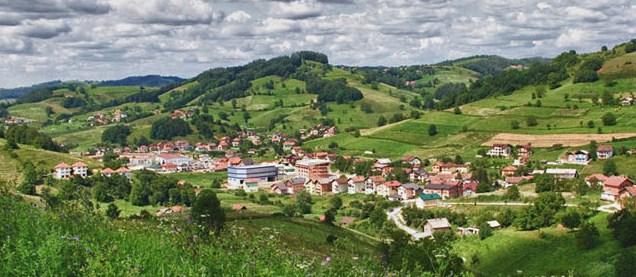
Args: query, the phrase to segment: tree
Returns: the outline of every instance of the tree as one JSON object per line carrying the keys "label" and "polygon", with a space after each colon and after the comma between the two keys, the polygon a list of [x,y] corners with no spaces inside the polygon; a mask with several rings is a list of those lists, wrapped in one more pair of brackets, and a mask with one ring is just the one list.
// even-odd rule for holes
{"label": "tree", "polygon": [[131,131],[129,127],[124,125],[118,125],[107,128],[102,134],[101,139],[103,143],[109,143],[123,145],[127,145],[127,137],[130,135]]}
{"label": "tree", "polygon": [[604,174],[609,176],[614,175],[618,175],[618,172],[617,167],[614,161],[610,159],[605,162],[603,166],[603,170]]}
{"label": "tree", "polygon": [[511,129],[515,130],[520,128],[520,123],[516,120],[512,120],[511,123]]}
{"label": "tree", "polygon": [[207,189],[203,189],[196,198],[192,207],[192,219],[201,226],[204,234],[207,235],[212,232],[219,236],[225,221],[225,215],[224,211],[221,207],[221,203],[214,191]]}
{"label": "tree", "polygon": [[324,213],[324,220],[323,222],[328,225],[333,225],[333,223],[335,220],[336,214],[336,210],[333,208],[329,209]]}
{"label": "tree", "polygon": [[32,163],[28,162],[23,165],[22,173],[23,179],[21,184],[18,188],[19,191],[24,194],[33,195],[36,193],[35,187],[38,181],[38,175]]}
{"label": "tree", "polygon": [[569,229],[574,229],[580,226],[581,224],[581,220],[582,220],[581,216],[577,211],[573,209],[570,209],[564,213],[560,218],[561,224],[565,227]]}
{"label": "tree", "polygon": [[516,185],[512,185],[514,186],[509,187],[504,195],[505,198],[511,200],[519,200],[521,197],[518,187]]}
{"label": "tree", "polygon": [[114,219],[118,218],[120,214],[121,211],[119,209],[115,204],[112,203],[108,205],[106,212],[106,214],[109,218]]}
{"label": "tree", "polygon": [[614,265],[615,271],[615,275],[618,277],[632,277],[636,271],[636,255],[633,254],[632,249],[623,249],[619,253]]}
{"label": "tree", "polygon": [[603,115],[601,119],[603,123],[603,125],[607,126],[611,126],[616,125],[616,116],[612,113],[607,113]]}
{"label": "tree", "polygon": [[340,197],[336,195],[330,199],[330,204],[333,209],[338,210],[342,207],[343,203],[341,198]]}
{"label": "tree", "polygon": [[430,136],[434,136],[438,134],[438,132],[437,128],[435,124],[430,124],[432,125],[429,125],[428,131],[428,135]]}
{"label": "tree", "polygon": [[536,125],[538,125],[537,118],[534,116],[529,116],[528,118],[527,116],[526,123],[528,127],[538,126]]}
{"label": "tree", "polygon": [[459,107],[455,107],[454,110],[454,114],[462,114],[462,112],[460,108]]}
{"label": "tree", "polygon": [[309,193],[305,191],[300,191],[296,196],[296,209],[297,213],[302,215],[311,213],[312,207],[312,198],[310,194]]}
{"label": "tree", "polygon": [[172,119],[168,117],[164,117],[152,123],[151,130],[151,138],[154,139],[170,140],[174,137],[181,136],[185,136],[191,134],[192,130],[187,122],[182,119]]}
{"label": "tree", "polygon": [[587,127],[590,128],[594,128],[595,126],[595,125],[594,121],[590,120],[587,122]]}
{"label": "tree", "polygon": [[493,231],[491,227],[485,222],[483,222],[479,227],[479,236],[481,240],[483,240],[491,236],[492,236]]}
{"label": "tree", "polygon": [[378,126],[382,126],[386,125],[387,120],[386,119],[384,116],[380,116],[378,119],[377,124]]}
{"label": "tree", "polygon": [[596,244],[600,236],[599,232],[595,225],[590,223],[583,222],[579,231],[575,233],[575,238],[576,244],[578,248],[587,250],[593,248]]}

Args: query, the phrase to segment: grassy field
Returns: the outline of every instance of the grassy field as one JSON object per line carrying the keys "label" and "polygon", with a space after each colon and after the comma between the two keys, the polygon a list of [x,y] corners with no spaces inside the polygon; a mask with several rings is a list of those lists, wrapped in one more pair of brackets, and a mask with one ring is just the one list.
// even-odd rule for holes
{"label": "grassy field", "polygon": [[635,52],[613,58],[605,62],[599,72],[602,78],[609,79],[617,78],[636,77],[636,52]]}
{"label": "grassy field", "polygon": [[[618,244],[611,236],[610,232],[607,228],[607,214],[599,214],[590,220],[596,225],[601,235],[599,244],[591,250],[580,250],[575,245],[573,233],[561,228],[545,228],[541,230],[548,235],[544,238],[540,238],[537,231],[517,231],[508,228],[503,230],[495,231],[494,236],[481,240],[477,237],[464,238],[456,243],[455,250],[466,259],[470,269],[481,275],[488,276],[503,276],[518,275],[529,276],[566,275],[571,272],[576,276],[613,276],[613,259],[620,249]],[[475,255],[480,261],[475,264],[471,263]]]}
{"label": "grassy field", "polygon": [[204,188],[209,187],[212,185],[213,180],[217,179],[223,182],[227,181],[227,172],[214,172],[206,173],[184,172],[178,172],[180,173],[171,174],[170,176],[187,182],[193,185],[199,186]]}

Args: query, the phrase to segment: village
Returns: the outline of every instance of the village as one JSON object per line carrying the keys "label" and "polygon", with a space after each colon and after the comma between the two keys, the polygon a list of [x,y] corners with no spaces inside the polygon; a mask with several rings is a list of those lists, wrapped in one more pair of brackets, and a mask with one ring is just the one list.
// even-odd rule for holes
{"label": "village", "polygon": [[[118,168],[89,169],[82,161],[71,164],[61,163],[54,167],[52,176],[56,179],[67,179],[77,176],[84,178],[92,174],[99,174],[105,177],[120,175],[130,179],[135,171],[146,170],[160,174],[225,172],[227,179],[222,186],[229,191],[243,191],[247,193],[262,192],[275,195],[293,197],[302,191],[317,196],[332,196],[342,194],[357,195],[372,195],[401,204],[387,211],[387,218],[416,239],[431,237],[436,230],[443,231],[452,228],[447,218],[429,218],[423,230],[416,230],[406,225],[401,213],[401,206],[422,209],[450,207],[455,199],[470,199],[484,193],[479,191],[480,181],[474,176],[475,167],[469,162],[462,162],[438,160],[424,160],[414,156],[406,156],[398,160],[383,158],[372,159],[364,157],[341,156],[328,152],[310,152],[303,150],[298,140],[276,132],[265,140],[253,132],[243,132],[235,137],[223,137],[216,143],[197,143],[193,145],[184,140],[143,145],[133,148],[98,149],[89,156],[94,159],[101,159],[107,151],[113,151],[126,165]],[[495,190],[504,191],[512,187],[532,182],[536,176],[547,175],[558,181],[566,181],[581,177],[578,170],[566,165],[585,165],[593,159],[608,160],[614,155],[614,150],[610,144],[600,144],[594,154],[586,150],[567,151],[557,161],[544,161],[541,167],[528,167],[533,150],[531,144],[520,145],[494,144],[478,159],[494,159],[500,161],[508,161],[507,165],[501,166],[496,174],[497,178],[489,181]],[[607,176],[601,173],[584,176],[585,183],[590,187],[601,188],[600,200],[606,203],[600,210],[611,212],[621,209],[619,199],[636,196],[636,186],[627,176]],[[244,154],[255,154],[259,148],[280,145],[284,153],[278,159],[258,162],[248,157],[244,158],[238,147],[247,139],[253,147]],[[355,166],[367,163],[371,169],[363,175],[340,171],[334,163],[345,161]],[[335,130],[318,127],[309,132],[309,136],[331,136]],[[476,226],[456,228],[461,235],[477,234],[479,230]],[[499,224],[495,219],[488,222],[492,228],[498,228]],[[157,214],[174,212],[170,208],[163,208]],[[528,205],[524,203],[505,203],[511,205]],[[397,177],[398,170],[403,177]],[[180,206],[173,209],[183,210]]]}

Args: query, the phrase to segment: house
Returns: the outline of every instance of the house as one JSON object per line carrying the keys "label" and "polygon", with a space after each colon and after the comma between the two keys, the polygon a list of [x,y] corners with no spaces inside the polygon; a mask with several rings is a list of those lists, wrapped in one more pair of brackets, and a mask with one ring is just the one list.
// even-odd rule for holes
{"label": "house", "polygon": [[447,180],[439,183],[430,183],[424,187],[423,193],[432,194],[436,193],[443,197],[444,199],[460,197],[463,193],[462,181],[456,180]]}
{"label": "house", "polygon": [[463,187],[462,196],[467,197],[471,196],[476,193],[477,187],[479,183],[478,181],[474,180],[465,180],[462,185]]}
{"label": "house", "polygon": [[524,181],[533,179],[535,177],[533,176],[509,176],[504,179],[504,183],[503,186],[507,188],[508,187],[515,185],[517,185]]}
{"label": "house", "polygon": [[586,177],[585,180],[586,184],[589,186],[602,186],[609,177],[603,174],[597,173],[598,174],[593,174]]}
{"label": "house", "polygon": [[72,167],[67,164],[62,162],[63,163],[60,163],[54,167],[54,178],[57,179],[69,179],[72,174]]}
{"label": "house", "polygon": [[157,156],[157,162],[161,165],[169,163],[171,163],[181,167],[185,167],[189,166],[192,162],[192,159],[186,156],[180,154],[168,153],[162,153]]}
{"label": "house", "polygon": [[82,177],[83,178],[84,178],[88,176],[88,169],[87,165],[82,162],[76,162],[71,166],[73,171],[73,175]]}
{"label": "house", "polygon": [[399,181],[393,180],[395,181],[387,181],[377,186],[376,187],[376,194],[386,197],[390,197],[394,195],[397,195],[397,191],[401,184]]}
{"label": "house", "polygon": [[128,153],[120,155],[121,158],[127,158],[129,162],[128,163],[128,167],[134,170],[154,167],[157,165],[155,153]]}
{"label": "house", "polygon": [[420,193],[416,199],[415,204],[416,202],[416,207],[422,209],[429,207],[434,207],[439,205],[439,203],[442,199],[442,197],[438,194],[434,193],[432,194]]}
{"label": "house", "polygon": [[127,178],[131,178],[129,169],[128,169],[124,167],[121,167],[116,170],[115,171],[116,174],[127,177]]}
{"label": "house", "polygon": [[501,171],[501,175],[505,177],[512,176],[516,175],[517,169],[517,167],[511,165],[504,167]]}
{"label": "house", "polygon": [[599,145],[596,152],[597,158],[602,160],[611,158],[613,155],[613,148],[611,145],[603,144],[601,145]]}
{"label": "house", "polygon": [[449,219],[443,218],[435,218],[431,219],[428,219],[424,227],[424,232],[431,235],[438,232],[450,231],[451,229],[451,225],[448,220]]}
{"label": "house", "polygon": [[518,148],[518,156],[521,158],[526,158],[526,161],[531,156],[532,150],[531,144],[527,144],[523,145],[520,145]]}
{"label": "house", "polygon": [[561,157],[561,162],[564,163],[586,165],[588,164],[590,159],[589,154],[589,152],[584,150],[578,150],[572,152],[570,151],[566,152],[562,158]]}
{"label": "house", "polygon": [[351,194],[360,193],[364,193],[365,191],[366,178],[363,176],[354,176],[349,180],[348,187],[348,193]]}
{"label": "house", "polygon": [[626,177],[622,176],[612,176],[607,178],[603,184],[603,191],[601,195],[601,200],[612,201],[617,201],[624,192],[626,188],[634,185],[633,181]]}
{"label": "house", "polygon": [[634,97],[630,96],[620,97],[620,102],[622,106],[629,106],[633,104],[634,102]]}
{"label": "house", "polygon": [[171,214],[182,213],[184,210],[185,212],[185,207],[178,205],[174,205],[176,206],[162,208],[158,210],[155,214],[158,217],[166,216]]}
{"label": "house", "polygon": [[378,159],[374,164],[373,168],[379,171],[383,171],[384,168],[392,166],[391,165],[391,161],[390,159],[382,158],[383,159]]}
{"label": "house", "polygon": [[327,176],[329,177],[324,177],[320,179],[310,180],[305,186],[305,190],[309,192],[310,194],[315,195],[324,195],[330,192],[331,192],[332,185],[332,181],[334,180],[333,176]]}
{"label": "house", "polygon": [[106,177],[113,177],[111,176],[116,173],[115,172],[113,169],[109,168],[105,168],[101,170],[101,174]]}
{"label": "house", "polygon": [[307,181],[307,179],[303,177],[295,177],[291,179],[290,179],[285,182],[285,187],[286,185],[289,194],[296,194],[305,189],[305,184]]}
{"label": "house", "polygon": [[343,193],[348,191],[349,181],[349,179],[344,176],[341,176],[341,177],[337,179],[332,182],[332,186],[331,190],[334,194]]}
{"label": "house", "polygon": [[412,168],[417,168],[421,167],[422,161],[417,157],[409,155],[410,156],[405,156],[402,160],[402,162],[409,164]]}
{"label": "house", "polygon": [[409,180],[412,182],[426,182],[424,181],[428,178],[428,174],[424,168],[416,168],[410,172],[409,175]]}
{"label": "house", "polygon": [[259,164],[261,165],[241,166],[232,166],[228,167],[228,189],[244,189],[246,192],[251,191],[258,190],[258,183],[263,182],[269,182],[274,181],[279,172],[275,165]]}
{"label": "house", "polygon": [[432,172],[435,173],[466,173],[469,171],[469,167],[463,164],[449,163],[440,162],[436,162],[432,167]]}
{"label": "house", "polygon": [[407,200],[415,198],[422,190],[421,187],[416,184],[412,183],[405,183],[400,186],[397,191],[398,195],[401,200]]}
{"label": "house", "polygon": [[242,141],[243,140],[239,137],[237,137],[233,139],[231,143],[232,145],[232,147],[239,147],[241,145]]}
{"label": "house", "polygon": [[559,168],[550,168],[545,170],[545,174],[553,175],[554,178],[559,179],[573,179],[577,177],[579,172],[575,169]]}
{"label": "house", "polygon": [[490,150],[488,150],[487,155],[491,157],[509,157],[511,154],[511,146],[507,144],[493,144]]}
{"label": "house", "polygon": [[367,179],[365,186],[365,194],[373,194],[377,193],[377,187],[381,185],[385,182],[385,178],[382,176],[372,176]]}
{"label": "house", "polygon": [[325,176],[329,175],[329,171],[330,161],[323,159],[305,159],[296,161],[295,166],[297,171],[300,176],[305,177],[311,179],[319,179]]}

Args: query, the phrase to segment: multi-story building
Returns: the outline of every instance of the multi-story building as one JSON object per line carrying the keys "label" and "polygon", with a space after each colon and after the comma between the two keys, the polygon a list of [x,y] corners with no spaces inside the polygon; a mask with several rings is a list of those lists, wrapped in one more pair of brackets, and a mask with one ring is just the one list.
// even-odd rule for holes
{"label": "multi-story building", "polygon": [[305,159],[296,161],[295,166],[299,175],[313,180],[322,178],[329,175],[329,171],[330,161],[321,159]]}
{"label": "multi-story building", "polygon": [[228,188],[233,189],[244,189],[244,185],[248,183],[250,184],[264,182],[270,182],[275,180],[278,174],[278,170],[275,165],[259,164],[261,165],[239,166],[232,166],[228,167]]}

